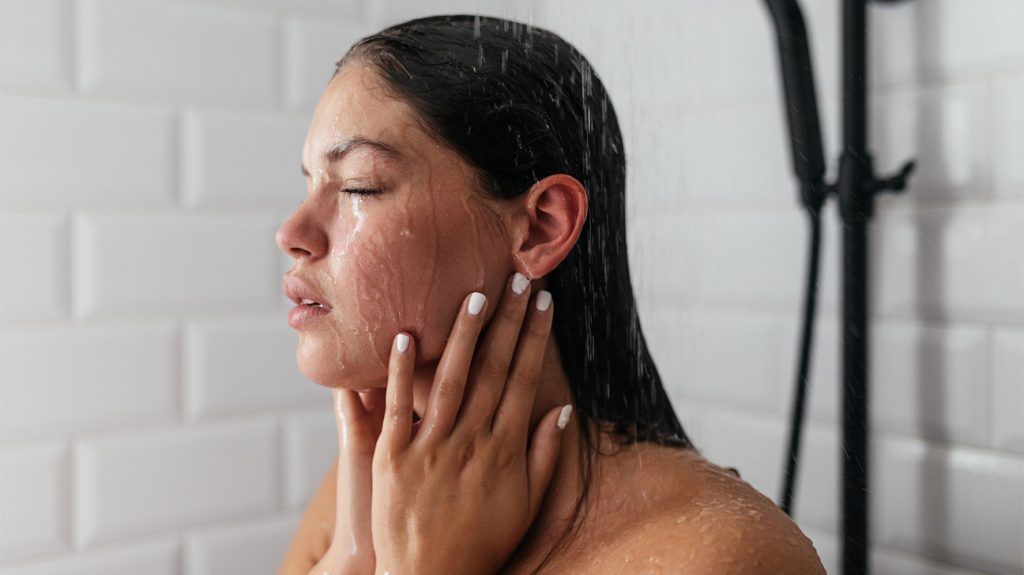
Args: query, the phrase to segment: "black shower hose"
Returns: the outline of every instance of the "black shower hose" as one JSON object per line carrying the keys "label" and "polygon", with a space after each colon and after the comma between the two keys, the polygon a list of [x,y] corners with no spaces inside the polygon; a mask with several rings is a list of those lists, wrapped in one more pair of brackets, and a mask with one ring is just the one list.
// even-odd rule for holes
{"label": "black shower hose", "polygon": [[808,206],[807,213],[809,217],[810,235],[804,305],[800,347],[792,408],[790,434],[786,467],[780,502],[780,506],[787,515],[792,516],[793,498],[799,458],[802,427],[804,417],[806,393],[813,337],[813,330],[816,306],[819,269],[821,225],[820,220],[820,206]]}

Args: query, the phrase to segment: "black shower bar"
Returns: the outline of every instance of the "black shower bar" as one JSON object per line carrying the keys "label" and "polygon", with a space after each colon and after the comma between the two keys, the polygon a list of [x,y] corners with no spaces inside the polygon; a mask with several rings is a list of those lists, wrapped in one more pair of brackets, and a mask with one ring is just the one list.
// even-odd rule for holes
{"label": "black shower bar", "polygon": [[903,190],[915,163],[907,162],[897,175],[881,180],[875,177],[872,158],[867,150],[866,49],[866,0],[842,0],[842,128],[843,142],[836,184],[830,186],[823,181],[825,169],[810,52],[803,18],[796,0],[764,0],[776,27],[794,170],[800,182],[800,199],[811,218],[812,230],[802,337],[781,506],[790,514],[798,461],[816,296],[821,206],[833,191],[838,197],[840,216],[843,222],[842,323],[843,364],[841,525],[842,551],[841,559],[843,575],[866,575],[869,570],[869,503],[868,496],[869,460],[868,329],[867,266],[868,225],[872,217],[876,192]]}

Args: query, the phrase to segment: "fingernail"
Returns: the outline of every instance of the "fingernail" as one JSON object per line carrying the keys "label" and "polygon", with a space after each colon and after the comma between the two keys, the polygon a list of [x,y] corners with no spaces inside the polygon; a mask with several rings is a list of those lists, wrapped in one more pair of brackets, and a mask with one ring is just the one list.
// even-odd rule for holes
{"label": "fingernail", "polygon": [[473,292],[471,295],[468,306],[468,311],[470,315],[478,315],[482,309],[487,298],[481,292]]}
{"label": "fingernail", "polygon": [[396,337],[397,348],[399,352],[405,352],[408,348],[409,343],[410,339],[408,335],[404,333],[399,333]]}
{"label": "fingernail", "polygon": [[564,430],[568,423],[570,418],[571,414],[573,408],[571,404],[566,404],[561,410],[557,422],[557,428]]}
{"label": "fingernail", "polygon": [[546,290],[542,290],[538,292],[536,299],[536,306],[537,310],[542,311],[546,311],[550,305],[552,298],[551,293]]}
{"label": "fingernail", "polygon": [[526,276],[519,272],[516,272],[513,277],[512,284],[512,290],[516,295],[520,295],[524,293],[526,289],[529,284],[529,280]]}

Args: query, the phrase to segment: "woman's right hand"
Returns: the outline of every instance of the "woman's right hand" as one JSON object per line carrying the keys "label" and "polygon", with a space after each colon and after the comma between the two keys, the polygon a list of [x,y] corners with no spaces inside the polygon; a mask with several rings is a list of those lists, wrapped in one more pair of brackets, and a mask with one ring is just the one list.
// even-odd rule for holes
{"label": "woman's right hand", "polygon": [[374,573],[375,559],[371,530],[372,462],[376,443],[381,431],[385,409],[385,388],[361,392],[338,388],[333,390],[334,410],[338,430],[339,452],[337,467],[335,527],[331,543],[326,553],[312,569],[309,575],[369,575]]}

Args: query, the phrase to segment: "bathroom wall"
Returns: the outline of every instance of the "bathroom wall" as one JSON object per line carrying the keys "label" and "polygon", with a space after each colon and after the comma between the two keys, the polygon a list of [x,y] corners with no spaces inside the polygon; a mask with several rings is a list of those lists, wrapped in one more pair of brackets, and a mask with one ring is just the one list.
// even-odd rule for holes
{"label": "bathroom wall", "polygon": [[[919,164],[908,192],[879,199],[871,233],[871,510],[875,573],[1022,573],[1024,531],[1024,229],[1024,3],[1017,1],[920,0],[895,6],[873,5],[869,11],[870,146],[880,173],[888,174],[914,156]],[[704,1],[643,3],[560,1],[551,4],[537,23],[550,26],[581,47],[605,79],[625,126],[630,178],[633,275],[641,291],[645,332],[689,434],[711,460],[739,468],[743,477],[774,500],[779,498],[796,357],[809,230],[791,170],[773,29],[761,1]],[[820,310],[813,355],[809,413],[795,507],[798,521],[813,540],[830,572],[838,572],[841,365],[840,226],[833,201],[825,214]],[[838,0],[804,0],[832,180],[839,151],[840,28]]]}
{"label": "bathroom wall", "polygon": [[[623,125],[629,162],[631,260],[648,339],[687,431],[712,460],[733,467],[770,498],[777,498],[794,366],[807,230],[791,177],[770,23],[759,1],[691,0],[678,2],[221,0],[0,0],[0,571],[6,574],[95,573],[273,573],[306,501],[337,449],[329,394],[297,374],[279,279],[288,264],[272,243],[274,229],[306,193],[297,162],[311,111],[337,60],[353,40],[386,24],[429,13],[478,11],[548,26],[582,48],[608,86]],[[1021,573],[1024,532],[1024,173],[1024,81],[1023,4],[1016,0],[922,0],[871,10],[871,147],[882,172],[916,156],[920,165],[907,194],[881,198],[872,228],[872,516],[876,573]],[[797,517],[832,573],[837,562],[839,366],[837,223],[833,208],[825,214],[821,301]],[[839,134],[837,1],[807,0],[829,160],[835,160]]]}

